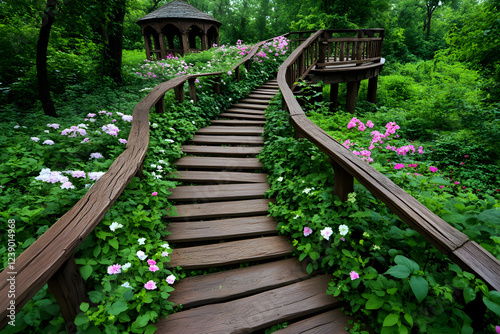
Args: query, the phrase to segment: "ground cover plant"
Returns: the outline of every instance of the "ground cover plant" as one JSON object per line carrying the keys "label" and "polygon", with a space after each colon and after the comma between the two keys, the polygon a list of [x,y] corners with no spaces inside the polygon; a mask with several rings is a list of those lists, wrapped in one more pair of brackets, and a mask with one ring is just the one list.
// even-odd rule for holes
{"label": "ground cover plant", "polygon": [[[473,333],[473,325],[477,332],[489,333],[495,330],[500,315],[499,292],[487,290],[485,283],[464,271],[431,246],[415,231],[411,229],[362,186],[356,183],[347,201],[342,203],[333,193],[333,169],[323,154],[307,140],[295,140],[285,111],[280,110],[278,98],[275,106],[268,109],[268,122],[265,129],[266,144],[260,157],[268,173],[271,186],[268,196],[276,198],[276,204],[270,204],[270,213],[279,220],[278,229],[292,238],[299,259],[308,262],[307,271],[319,270],[331,273],[333,278],[327,293],[341,298],[345,303],[345,310],[366,321],[370,327],[381,333],[441,333],[452,332]],[[419,199],[426,198],[435,206],[430,208],[441,215],[449,206],[450,196],[442,195],[445,183],[453,190],[452,182],[436,175],[440,172],[434,165],[420,160],[414,168],[413,158],[421,156],[429,149],[422,144],[422,155],[417,151],[421,148],[416,145],[414,156],[412,148],[393,138],[397,135],[396,122],[385,127],[374,122],[373,129],[377,129],[381,135],[389,134],[383,148],[378,147],[381,143],[373,143],[375,147],[369,148],[373,137],[360,129],[372,124],[366,120],[352,119],[352,115],[339,113],[332,116],[337,122],[329,120],[330,127],[341,127],[350,140],[342,138],[345,145],[352,145],[350,149],[359,151],[359,156],[394,179],[404,179],[398,185],[411,191],[413,186],[421,192]],[[495,223],[498,213],[498,201],[489,196],[483,200],[465,190],[462,196],[451,206],[467,217],[467,227],[456,224],[457,228],[473,233],[474,240],[481,239],[490,246],[490,251],[499,256]],[[479,316],[480,322],[472,324],[470,309],[487,310]],[[392,159],[380,157],[382,150],[386,150]],[[398,151],[407,151],[395,161]],[[482,217],[478,211],[487,212]],[[417,185],[405,186],[416,181]],[[386,145],[396,146],[389,150]],[[477,228],[484,223],[485,228]]]}
{"label": "ground cover plant", "polygon": [[[209,121],[235,101],[244,97],[253,89],[273,76],[286,51],[286,41],[282,39],[269,41],[254,59],[248,71],[242,70],[240,82],[224,67],[210,70],[226,72],[219,78],[206,78],[197,89],[197,104],[187,100],[181,104],[175,101],[173,94],[167,94],[165,102],[166,114],[150,114],[151,136],[142,179],[134,178],[98,226],[82,244],[75,255],[90,298],[89,303],[83,303],[75,322],[79,330],[90,333],[113,332],[152,333],[155,329],[151,322],[174,311],[172,303],[168,302],[168,295],[174,289],[175,281],[187,275],[179,268],[167,269],[171,247],[160,239],[168,234],[162,217],[171,211],[172,205],[166,198],[176,183],[166,177],[174,171],[173,162],[182,156],[181,144],[192,137],[197,129],[208,125]],[[2,137],[2,185],[0,199],[8,210],[2,211],[2,220],[14,219],[18,222],[16,254],[19,254],[44,232],[82,196],[98,177],[104,173],[116,157],[125,147],[130,125],[133,106],[156,85],[149,79],[131,77],[137,96],[126,95],[133,101],[105,95],[110,92],[105,88],[100,95],[85,94],[76,101],[94,101],[83,107],[85,114],[66,119],[53,119],[46,117],[19,118],[12,109],[5,117],[3,128],[10,136]],[[16,327],[8,328],[6,332],[36,332],[39,327],[46,332],[64,331],[64,324],[57,304],[45,286],[18,314]],[[60,104],[82,91],[76,86],[58,100]],[[2,269],[7,265],[6,248],[2,247]],[[94,102],[103,97],[102,102],[114,102],[106,106],[102,103],[97,111]],[[215,81],[221,85],[221,95],[215,94],[213,88]],[[277,58],[264,55],[270,49],[281,54]],[[95,112],[87,114],[88,108],[94,108]]]}

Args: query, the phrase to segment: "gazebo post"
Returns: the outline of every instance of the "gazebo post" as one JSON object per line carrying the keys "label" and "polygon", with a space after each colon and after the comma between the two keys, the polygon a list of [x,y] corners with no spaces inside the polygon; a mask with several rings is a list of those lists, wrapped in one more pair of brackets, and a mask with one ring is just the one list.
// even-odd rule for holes
{"label": "gazebo post", "polygon": [[151,57],[151,48],[150,44],[151,42],[149,37],[144,33],[143,34],[145,43],[146,57],[147,60],[152,60]]}
{"label": "gazebo post", "polygon": [[208,37],[206,29],[205,28],[202,32],[201,44],[202,50],[207,50],[209,49],[208,44]]}
{"label": "gazebo post", "polygon": [[182,41],[183,55],[185,55],[189,53],[189,46],[188,31],[189,27],[188,29],[184,29],[181,31],[182,37]]}
{"label": "gazebo post", "polygon": [[165,37],[163,33],[163,32],[160,31],[159,36],[160,43],[161,57],[162,59],[166,59],[167,57],[166,47],[165,42]]}

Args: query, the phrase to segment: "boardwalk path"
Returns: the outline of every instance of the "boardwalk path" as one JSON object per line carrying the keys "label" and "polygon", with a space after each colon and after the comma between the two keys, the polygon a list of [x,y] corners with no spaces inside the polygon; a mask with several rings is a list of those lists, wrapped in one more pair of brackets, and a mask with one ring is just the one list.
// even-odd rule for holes
{"label": "boardwalk path", "polygon": [[[276,333],[346,333],[347,317],[340,312],[338,300],[325,294],[330,277],[323,275],[310,278],[301,262],[291,256],[292,245],[286,237],[276,235],[277,221],[267,216],[269,199],[264,199],[264,193],[268,188],[266,175],[260,172],[261,164],[256,157],[263,144],[262,132],[265,121],[264,112],[270,100],[278,91],[277,82],[273,80],[255,90],[245,99],[233,105],[208,127],[199,130],[189,145],[183,146],[183,151],[189,154],[176,162],[179,172],[177,179],[186,184],[175,188],[169,199],[176,201],[178,216],[167,217],[171,234],[167,240],[176,246],[170,261],[170,267],[180,266],[186,270],[220,267],[228,270],[206,275],[185,278],[176,283],[169,300],[183,305],[183,310],[157,323],[158,333],[252,333],[280,323],[289,321],[295,323]],[[236,264],[249,262],[254,265],[234,269]]]}

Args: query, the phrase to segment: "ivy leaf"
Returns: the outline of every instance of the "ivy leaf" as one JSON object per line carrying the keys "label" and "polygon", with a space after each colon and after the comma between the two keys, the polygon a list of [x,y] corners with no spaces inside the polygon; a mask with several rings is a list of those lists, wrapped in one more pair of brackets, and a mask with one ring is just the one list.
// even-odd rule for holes
{"label": "ivy leaf", "polygon": [[388,327],[395,325],[399,320],[400,317],[399,314],[389,313],[385,318],[383,322],[383,326]]}
{"label": "ivy leaf", "polygon": [[89,278],[92,273],[93,269],[91,265],[88,264],[80,268],[80,272],[82,276],[83,279],[86,280]]}
{"label": "ivy leaf", "polygon": [[412,276],[410,280],[410,286],[413,292],[419,303],[420,303],[424,300],[428,293],[428,283],[426,279],[425,281],[425,278],[418,276]]}
{"label": "ivy leaf", "polygon": [[125,302],[121,301],[116,301],[118,302],[113,303],[111,307],[109,308],[108,313],[116,316],[122,312],[126,311],[128,308],[127,304]]}
{"label": "ivy leaf", "polygon": [[375,295],[369,298],[365,306],[367,310],[368,309],[374,309],[372,310],[379,309],[384,304],[384,300]]}
{"label": "ivy leaf", "polygon": [[386,274],[388,274],[394,277],[399,278],[408,278],[411,273],[409,269],[406,266],[402,265],[397,265],[390,268],[386,272]]}

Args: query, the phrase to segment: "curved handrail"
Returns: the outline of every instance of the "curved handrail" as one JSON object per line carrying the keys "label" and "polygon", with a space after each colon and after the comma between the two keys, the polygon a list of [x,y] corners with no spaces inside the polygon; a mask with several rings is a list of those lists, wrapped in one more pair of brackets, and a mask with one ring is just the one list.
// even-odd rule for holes
{"label": "curved handrail", "polygon": [[[15,272],[7,267],[0,274],[0,329],[4,328],[9,320],[8,316],[10,301],[15,300],[15,309],[20,309],[52,278],[65,262],[71,258],[78,247],[97,225],[135,175],[140,171],[146,154],[149,142],[149,110],[155,106],[162,105],[163,97],[167,91],[177,88],[186,82],[202,76],[218,76],[225,72],[211,72],[213,73],[194,74],[180,76],[158,85],[142,100],[134,107],[132,124],[125,151],[120,154],[107,171],[72,208],[65,214],[31,245],[15,260]],[[234,72],[242,65],[250,61],[260,47],[270,40],[265,40],[254,45],[249,53],[238,63],[233,68]],[[10,276],[15,278],[15,299],[6,298],[12,290],[9,280]]]}
{"label": "curved handrail", "polygon": [[302,75],[294,65],[296,60],[303,55],[305,51],[316,43],[322,31],[318,31],[299,46],[278,69],[278,83],[283,96],[284,106],[290,113],[291,121],[298,135],[307,138],[330,158],[334,165],[336,183],[345,182],[337,174],[357,179],[364,186],[376,197],[381,200],[403,221],[418,232],[441,252],[448,255],[451,259],[462,267],[474,273],[491,287],[500,291],[500,262],[483,248],[439,217],[377,170],[359,158],[307,118],[304,112],[295,98],[292,89],[294,83],[291,79]]}

